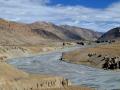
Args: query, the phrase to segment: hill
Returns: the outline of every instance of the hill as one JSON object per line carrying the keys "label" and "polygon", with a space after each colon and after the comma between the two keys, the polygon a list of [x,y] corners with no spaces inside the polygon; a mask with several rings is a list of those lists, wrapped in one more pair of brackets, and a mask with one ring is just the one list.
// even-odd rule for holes
{"label": "hill", "polygon": [[69,31],[70,31],[75,34],[79,36],[81,36],[81,38],[85,39],[83,40],[88,40],[93,41],[100,37],[101,37],[102,33],[93,31],[93,30],[82,28],[74,26],[64,25],[60,26]]}
{"label": "hill", "polygon": [[59,26],[52,23],[44,22],[36,22],[29,24],[21,23],[17,22],[9,21],[2,19],[0,19],[0,44],[5,45],[20,45],[29,44],[27,45],[43,44],[45,42],[58,41],[58,42],[61,41],[65,41],[82,40],[93,40],[98,38],[101,34],[90,30],[76,27],[69,26],[65,27],[67,26]]}
{"label": "hill", "polygon": [[[29,25],[32,29],[32,31],[37,33],[41,35],[42,35],[42,31],[47,32],[45,33],[49,32],[49,33],[46,37],[46,38],[50,38],[54,40],[56,39],[59,40],[66,40],[64,41],[71,40],[82,40],[81,36],[80,36],[69,31],[64,28],[61,27],[51,23],[43,22],[37,22],[33,23]],[[50,37],[52,34],[52,36],[54,35],[57,37]]]}
{"label": "hill", "polygon": [[115,40],[120,40],[120,27],[115,27],[117,28],[114,28],[110,30],[101,36],[98,40],[98,41],[102,41]]}

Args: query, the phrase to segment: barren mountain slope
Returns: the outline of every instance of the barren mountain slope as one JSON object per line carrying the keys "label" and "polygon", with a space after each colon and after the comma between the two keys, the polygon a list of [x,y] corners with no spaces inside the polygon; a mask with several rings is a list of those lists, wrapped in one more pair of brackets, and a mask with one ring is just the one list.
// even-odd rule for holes
{"label": "barren mountain slope", "polygon": [[117,28],[114,28],[110,30],[101,36],[98,40],[100,41],[113,40],[120,40],[120,27],[115,27]]}
{"label": "barren mountain slope", "polygon": [[93,40],[99,37],[100,35],[100,34],[90,30],[76,27],[68,26],[59,26],[51,23],[45,22],[37,22],[29,24],[15,22],[9,21],[2,19],[0,19],[0,44],[5,45],[14,45],[12,44],[17,45],[30,45],[41,44],[45,42],[52,41],[66,41],[83,40]]}
{"label": "barren mountain slope", "polygon": [[[52,34],[56,35],[59,39],[64,40],[81,40],[82,39],[81,36],[78,35],[70,31],[66,30],[66,29],[51,23],[43,22],[36,22],[31,24],[30,25],[30,26],[34,32],[39,32],[40,34],[42,29],[43,30]],[[49,34],[48,36],[50,36]]]}
{"label": "barren mountain slope", "polygon": [[79,36],[82,36],[80,37],[86,40],[95,40],[99,38],[102,34],[103,33],[93,31],[93,30],[82,28],[73,26],[65,25],[60,26],[69,31],[70,31],[75,34]]}
{"label": "barren mountain slope", "polygon": [[14,44],[15,45],[28,44],[32,44],[41,43],[39,42],[45,39],[43,38],[38,34],[34,33],[33,33],[29,26],[25,24],[13,22],[8,21],[1,19],[0,20],[0,44],[5,45],[10,45]]}

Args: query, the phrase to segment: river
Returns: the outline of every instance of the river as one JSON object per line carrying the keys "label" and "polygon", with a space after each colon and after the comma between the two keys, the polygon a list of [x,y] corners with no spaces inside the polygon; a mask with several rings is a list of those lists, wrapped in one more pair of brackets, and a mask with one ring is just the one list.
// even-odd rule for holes
{"label": "river", "polygon": [[18,58],[14,59],[8,61],[8,63],[18,68],[19,69],[23,70],[29,73],[42,74],[47,74],[51,75],[62,76],[68,79],[75,85],[81,85],[85,86],[94,87],[98,89],[96,90],[120,90],[120,72],[111,71],[107,71],[99,69],[97,69],[89,67],[83,65],[79,65],[67,63],[65,62],[59,61],[60,56],[61,58],[62,52],[64,52],[69,51],[78,48],[74,48],[70,49],[67,49],[60,51],[53,52],[45,54],[33,56],[31,57]]}

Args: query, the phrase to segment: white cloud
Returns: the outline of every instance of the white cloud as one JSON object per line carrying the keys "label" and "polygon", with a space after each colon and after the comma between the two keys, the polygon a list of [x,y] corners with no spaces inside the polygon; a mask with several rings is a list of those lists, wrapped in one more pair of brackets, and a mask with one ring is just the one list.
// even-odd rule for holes
{"label": "white cloud", "polygon": [[120,2],[112,4],[112,5],[105,9],[97,9],[89,8],[81,6],[64,6],[60,5],[52,6],[47,6],[46,3],[50,3],[50,0],[0,0],[0,17],[3,18],[12,20],[16,21],[27,22],[41,21],[45,21],[52,22],[58,24],[66,24],[78,26],[93,29],[99,31],[105,31],[109,29],[114,27],[119,26],[120,22],[120,9],[119,11],[120,6]]}

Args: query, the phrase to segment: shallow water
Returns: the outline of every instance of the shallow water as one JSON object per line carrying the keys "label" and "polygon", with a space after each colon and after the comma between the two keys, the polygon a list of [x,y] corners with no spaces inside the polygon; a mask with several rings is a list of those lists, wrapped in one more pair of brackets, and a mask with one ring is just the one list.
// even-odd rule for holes
{"label": "shallow water", "polygon": [[97,88],[99,90],[120,90],[120,72],[111,71],[107,71],[93,68],[81,65],[72,64],[60,61],[59,62],[59,57],[60,59],[62,53],[60,52],[56,52],[52,53],[46,54],[35,56],[23,58],[13,59],[8,62],[9,64],[13,65],[18,68],[30,73],[34,73],[47,74],[53,75],[62,76],[72,81],[73,84],[77,85],[81,85],[93,87]]}

